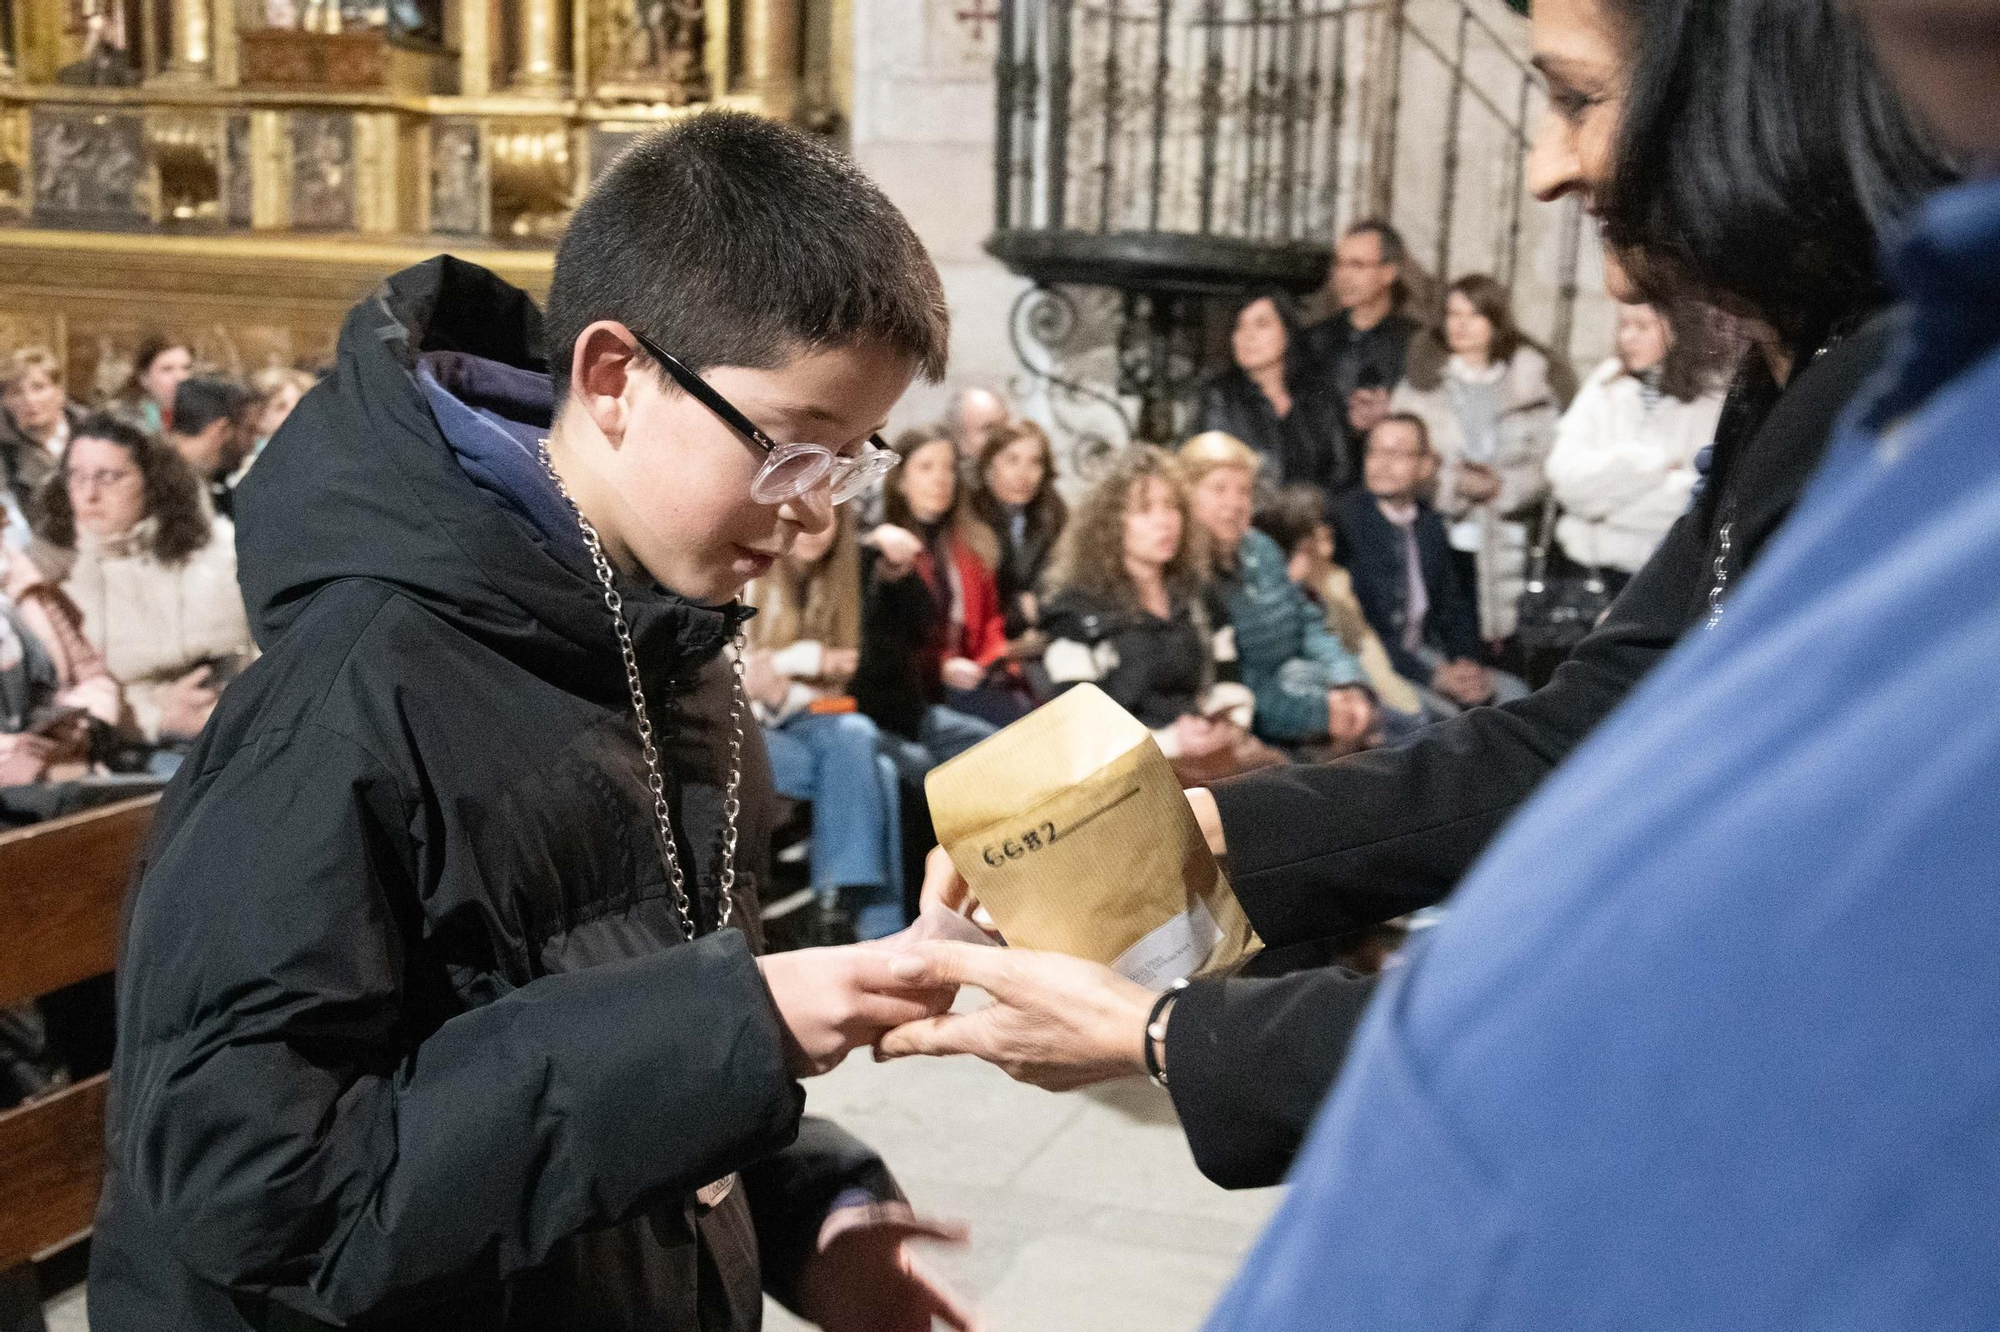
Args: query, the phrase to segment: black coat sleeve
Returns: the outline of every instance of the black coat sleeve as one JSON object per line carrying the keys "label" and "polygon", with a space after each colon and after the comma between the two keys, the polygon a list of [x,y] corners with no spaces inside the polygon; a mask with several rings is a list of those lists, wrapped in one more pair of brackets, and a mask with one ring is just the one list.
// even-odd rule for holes
{"label": "black coat sleeve", "polygon": [[777,1014],[741,932],[727,931],[630,960],[542,978],[439,1022],[418,1015],[450,994],[437,963],[418,960],[419,812],[390,767],[332,731],[307,726],[249,744],[217,772],[202,775],[191,809],[171,812],[129,913],[120,977],[120,1028],[109,1125],[109,1151],[152,1232],[199,1275],[230,1291],[260,1293],[326,1321],[345,1322],[448,1294],[459,1281],[487,1282],[542,1262],[560,1241],[682,1194],[785,1146],[796,1134],[804,1094],[786,1073]]}
{"label": "black coat sleeve", "polygon": [[806,1263],[816,1249],[820,1225],[838,1202],[891,1202],[904,1197],[886,1166],[872,1150],[829,1120],[807,1115],[801,1122],[796,1143],[744,1169],[743,1176],[758,1241],[765,1289],[795,1313],[800,1313],[799,1287]]}
{"label": "black coat sleeve", "polygon": [[1193,981],[1176,1002],[1167,1030],[1166,1061],[1170,1092],[1197,1165],[1209,1179],[1225,1188],[1261,1187],[1282,1182],[1322,1101],[1335,1082],[1350,1040],[1377,982],[1338,967],[1325,967],[1273,978],[1214,978]]}
{"label": "black coat sleeve", "polygon": [[1606,620],[1557,671],[1549,685],[1515,704],[1477,709],[1427,728],[1402,746],[1359,754],[1328,764],[1270,769],[1213,787],[1224,827],[1231,880],[1261,938],[1273,946],[1343,934],[1436,903],[1448,893],[1515,809],[1674,644],[1687,622],[1690,598],[1700,585],[1703,543],[1700,525],[1685,516],[1616,602]]}

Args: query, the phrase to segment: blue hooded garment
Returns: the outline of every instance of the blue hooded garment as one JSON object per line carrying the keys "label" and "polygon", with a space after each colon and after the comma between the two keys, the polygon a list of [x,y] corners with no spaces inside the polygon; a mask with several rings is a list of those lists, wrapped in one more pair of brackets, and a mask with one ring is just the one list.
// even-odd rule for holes
{"label": "blue hooded garment", "polygon": [[1293,1192],[1208,1324],[1212,1332],[1785,1329],[1923,1332],[2000,1329],[2000,587],[2000,179],[1937,196],[1891,264],[1906,303],[1899,356],[1850,420],[1806,500],[1713,629],[1684,644],[1518,818],[1458,893],[1449,917],[1383,985],[1293,1177]]}

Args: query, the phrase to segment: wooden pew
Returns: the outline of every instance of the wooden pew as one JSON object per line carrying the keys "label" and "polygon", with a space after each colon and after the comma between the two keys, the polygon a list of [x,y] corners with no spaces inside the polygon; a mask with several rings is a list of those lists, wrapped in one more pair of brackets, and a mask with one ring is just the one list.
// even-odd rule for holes
{"label": "wooden pew", "polygon": [[[40,998],[65,986],[108,973],[113,966],[120,909],[131,873],[149,831],[158,797],[150,795],[0,835],[0,971],[0,1006]],[[31,1263],[78,1240],[88,1233],[101,1184],[106,1078],[100,1074],[41,1099],[0,1114],[0,1284],[11,1280],[17,1290],[32,1281]]]}

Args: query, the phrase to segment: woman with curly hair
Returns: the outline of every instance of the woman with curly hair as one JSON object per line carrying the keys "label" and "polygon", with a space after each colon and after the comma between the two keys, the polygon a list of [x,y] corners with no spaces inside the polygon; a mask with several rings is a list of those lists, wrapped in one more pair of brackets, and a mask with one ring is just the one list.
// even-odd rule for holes
{"label": "woman with curly hair", "polygon": [[1083,499],[1054,557],[1043,623],[1052,640],[1043,663],[1057,687],[1092,681],[1149,728],[1184,782],[1199,783],[1283,760],[1281,755],[1248,736],[1253,697],[1241,684],[1217,684],[1212,640],[1214,621],[1204,602],[1205,536],[1192,517],[1189,494],[1176,461],[1158,447],[1138,446],[1128,451]]}
{"label": "woman with curly hair", "polygon": [[122,686],[144,740],[169,743],[193,737],[205,724],[223,685],[255,652],[236,575],[234,529],[226,518],[211,517],[201,501],[200,482],[173,451],[119,417],[98,413],[79,425],[56,474],[42,493],[39,534],[66,568],[61,588],[82,611],[82,632]]}

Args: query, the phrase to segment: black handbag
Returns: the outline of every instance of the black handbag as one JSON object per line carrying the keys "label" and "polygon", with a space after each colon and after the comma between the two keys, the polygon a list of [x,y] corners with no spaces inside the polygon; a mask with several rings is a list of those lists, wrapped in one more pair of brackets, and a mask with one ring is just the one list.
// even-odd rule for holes
{"label": "black handbag", "polygon": [[1566,653],[1574,649],[1596,626],[1615,599],[1599,568],[1591,567],[1578,574],[1549,577],[1548,569],[1559,507],[1552,495],[1543,506],[1540,533],[1530,553],[1525,587],[1517,603],[1516,643],[1528,650]]}

